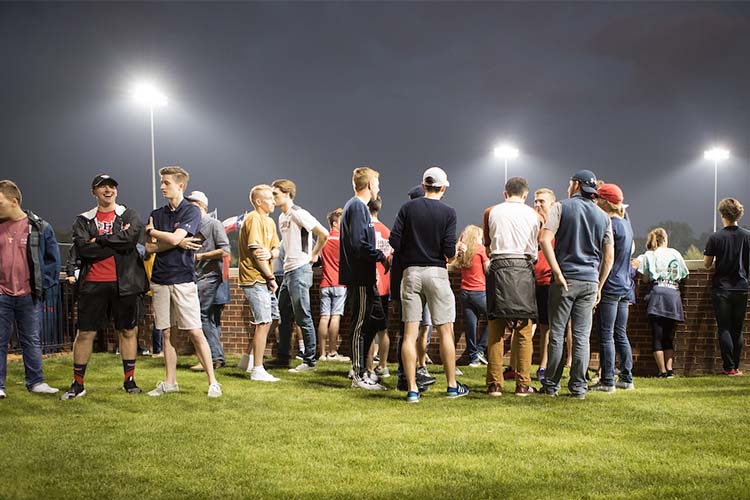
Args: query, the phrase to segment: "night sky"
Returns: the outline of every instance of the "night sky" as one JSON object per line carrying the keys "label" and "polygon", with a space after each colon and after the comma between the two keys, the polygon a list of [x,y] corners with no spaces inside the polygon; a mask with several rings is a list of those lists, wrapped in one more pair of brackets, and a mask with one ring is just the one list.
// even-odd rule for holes
{"label": "night sky", "polygon": [[133,102],[129,92],[135,81],[147,78],[162,87],[170,103],[156,112],[156,166],[181,165],[191,173],[190,189],[204,190],[222,219],[247,210],[249,187],[286,176],[298,184],[297,202],[324,222],[325,211],[341,206],[351,197],[351,169],[367,164],[380,171],[384,207],[381,219],[390,225],[407,192],[431,164],[443,166],[452,184],[444,200],[458,210],[460,227],[481,221],[482,209],[501,200],[503,177],[502,162],[492,157],[492,148],[504,138],[513,141],[523,152],[510,166],[510,175],[525,175],[533,189],[547,185],[562,196],[572,173],[585,167],[623,188],[636,235],[662,219],[690,222],[696,234],[710,230],[713,199],[713,166],[702,159],[703,150],[717,142],[731,149],[733,157],[719,167],[719,198],[733,196],[750,206],[750,3],[585,3],[178,3],[0,3],[0,83],[0,177],[16,180],[24,194],[24,204],[65,232],[77,214],[93,206],[89,184],[96,173],[108,172],[120,182],[119,201],[137,209],[145,219],[151,205],[149,111]]}

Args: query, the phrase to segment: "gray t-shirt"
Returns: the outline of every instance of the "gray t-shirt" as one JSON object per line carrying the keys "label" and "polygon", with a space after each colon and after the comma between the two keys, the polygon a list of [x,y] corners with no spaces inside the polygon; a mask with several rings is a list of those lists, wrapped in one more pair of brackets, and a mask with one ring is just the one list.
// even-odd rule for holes
{"label": "gray t-shirt", "polygon": [[[199,234],[204,237],[204,241],[197,253],[203,253],[218,249],[221,249],[228,253],[230,252],[230,244],[225,230],[221,222],[207,214],[202,216]],[[214,274],[220,277],[223,273],[223,259],[217,259],[215,260],[203,260],[195,262],[196,275],[198,279]]]}

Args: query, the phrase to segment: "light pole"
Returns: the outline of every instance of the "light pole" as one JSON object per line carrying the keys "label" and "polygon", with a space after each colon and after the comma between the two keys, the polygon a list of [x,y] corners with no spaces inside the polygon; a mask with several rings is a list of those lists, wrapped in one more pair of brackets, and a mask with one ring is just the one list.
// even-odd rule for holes
{"label": "light pole", "polygon": [[503,159],[504,163],[504,183],[507,183],[508,177],[508,161],[511,159],[516,159],[519,155],[519,150],[514,146],[508,143],[504,143],[494,148],[494,154],[495,156]]}
{"label": "light pole", "polygon": [[713,162],[714,166],[714,200],[712,212],[713,224],[713,232],[717,231],[716,213],[718,201],[717,200],[718,170],[718,163],[729,158],[730,154],[730,151],[721,147],[712,147],[711,149],[704,151],[704,157],[705,159]]}
{"label": "light pole", "polygon": [[151,169],[152,191],[152,208],[156,210],[156,195],[155,162],[154,125],[154,108],[157,106],[165,106],[168,101],[166,96],[154,86],[148,83],[140,83],[135,86],[133,90],[133,97],[140,103],[149,106],[150,123],[151,145]]}

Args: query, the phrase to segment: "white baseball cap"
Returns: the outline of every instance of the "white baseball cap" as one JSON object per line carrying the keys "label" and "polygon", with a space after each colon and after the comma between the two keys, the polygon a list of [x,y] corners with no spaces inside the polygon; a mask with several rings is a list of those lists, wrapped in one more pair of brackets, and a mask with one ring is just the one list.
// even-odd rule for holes
{"label": "white baseball cap", "polygon": [[446,172],[439,167],[434,166],[426,170],[423,175],[423,182],[426,186],[441,187],[445,186],[446,187],[450,186],[447,176]]}
{"label": "white baseball cap", "polygon": [[208,199],[206,195],[202,192],[200,191],[193,191],[185,198],[189,201],[201,202],[202,203],[207,207],[208,207]]}

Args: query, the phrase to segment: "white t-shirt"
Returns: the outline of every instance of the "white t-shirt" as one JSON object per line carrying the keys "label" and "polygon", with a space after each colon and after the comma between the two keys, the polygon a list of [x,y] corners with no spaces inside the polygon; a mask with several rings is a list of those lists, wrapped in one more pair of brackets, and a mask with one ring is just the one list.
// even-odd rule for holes
{"label": "white t-shirt", "polygon": [[281,243],[284,253],[284,257],[283,268],[285,273],[298,268],[310,262],[313,245],[313,240],[312,229],[322,225],[308,211],[298,206],[294,205],[285,213],[282,212],[279,217],[279,229],[282,239]]}
{"label": "white t-shirt", "polygon": [[540,224],[539,218],[534,209],[524,203],[515,201],[507,201],[494,206],[489,212],[487,220],[491,257],[502,256],[518,256],[529,255],[536,259],[538,252],[537,240]]}

